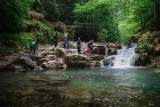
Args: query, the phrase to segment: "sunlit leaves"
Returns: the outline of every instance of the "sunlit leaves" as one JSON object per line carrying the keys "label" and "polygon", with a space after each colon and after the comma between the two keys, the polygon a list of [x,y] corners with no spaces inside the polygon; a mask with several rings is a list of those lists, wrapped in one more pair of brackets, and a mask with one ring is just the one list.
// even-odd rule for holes
{"label": "sunlit leaves", "polygon": [[[79,27],[79,29],[76,29],[76,35],[80,35],[80,32],[81,34],[81,35],[89,37],[87,38],[90,39],[96,39],[107,42],[108,41],[116,41],[117,39],[117,29],[117,17],[115,14],[115,12],[117,8],[114,7],[114,2],[113,2],[110,0],[92,0],[83,5],[79,4],[76,4],[76,7],[74,11],[75,15],[76,15],[77,21],[74,25],[74,28]],[[107,33],[103,33],[104,29],[105,30],[109,31]],[[82,26],[79,26],[80,25]],[[81,32],[80,31],[81,29]]]}

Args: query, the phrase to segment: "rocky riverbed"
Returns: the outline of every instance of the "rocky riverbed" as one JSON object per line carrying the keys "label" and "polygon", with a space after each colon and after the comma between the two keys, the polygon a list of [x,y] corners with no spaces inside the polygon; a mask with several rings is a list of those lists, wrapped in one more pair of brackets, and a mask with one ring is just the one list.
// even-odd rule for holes
{"label": "rocky riverbed", "polygon": [[[107,66],[113,66],[113,64],[115,60],[115,55],[117,55],[118,50],[122,49],[122,44],[118,43],[108,43],[104,45],[105,44],[99,43],[94,43],[94,47],[91,53],[87,53],[87,43],[82,42],[81,54],[78,54],[76,47],[76,42],[71,42],[70,44],[70,48],[63,48],[63,44],[61,41],[58,45],[58,48],[54,48],[54,46],[53,45],[43,46],[39,46],[39,49],[34,56],[29,54],[29,50],[23,51],[20,52],[14,55],[4,57],[0,59],[0,71],[7,71],[5,70],[12,71],[38,71],[50,69],[55,70],[65,70],[69,68],[90,68],[99,67],[101,66],[100,61],[103,60],[104,65]],[[150,57],[148,57],[148,54],[142,53],[136,53],[134,58],[131,64],[133,66],[141,66],[156,67],[160,67],[160,65],[158,57],[154,58],[156,59],[154,60]],[[129,49],[129,44],[128,47]]]}
{"label": "rocky riverbed", "polygon": [[77,53],[76,44],[75,42],[71,42],[69,50],[68,48],[63,48],[63,44],[61,41],[58,45],[58,48],[55,49],[54,46],[48,45],[50,46],[39,46],[39,49],[34,56],[29,54],[29,50],[23,51],[20,52],[14,55],[8,56],[5,57],[1,59],[0,64],[0,71],[6,70],[17,71],[28,71],[32,70],[36,71],[40,70],[53,69],[57,70],[60,69],[64,69],[77,67],[81,68],[86,67],[100,67],[100,62],[103,58],[104,60],[105,50],[103,44],[95,43],[95,46],[92,52],[93,53],[87,53],[87,44],[85,43],[82,44],[82,49],[81,54],[79,54]]}

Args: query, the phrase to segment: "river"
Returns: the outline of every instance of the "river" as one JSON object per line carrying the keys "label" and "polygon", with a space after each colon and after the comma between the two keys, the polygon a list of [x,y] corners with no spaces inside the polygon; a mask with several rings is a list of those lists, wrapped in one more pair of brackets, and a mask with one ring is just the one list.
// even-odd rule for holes
{"label": "river", "polygon": [[160,69],[148,68],[136,68],[136,67],[121,69],[115,68],[101,67],[103,68],[91,69],[72,69],[65,71],[56,71],[34,72],[10,72],[8,71],[4,72],[0,72],[0,106],[21,106],[26,107],[30,106],[37,107],[45,106],[66,107],[71,106],[76,107],[74,106],[87,107],[130,107],[128,106],[135,107],[147,107],[151,106],[158,107],[160,103],[160,74],[156,72],[160,70]]}

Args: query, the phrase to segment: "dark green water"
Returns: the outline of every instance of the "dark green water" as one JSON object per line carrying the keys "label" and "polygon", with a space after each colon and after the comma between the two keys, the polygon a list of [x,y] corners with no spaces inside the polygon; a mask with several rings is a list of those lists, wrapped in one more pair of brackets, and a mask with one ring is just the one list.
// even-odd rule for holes
{"label": "dark green water", "polygon": [[146,68],[135,68],[121,69],[101,68],[96,69],[76,69],[65,71],[57,71],[35,72],[0,72],[0,106],[8,106],[39,107],[43,106],[48,107],[46,106],[57,107],[151,107],[159,107],[160,103],[160,73],[160,69]]}

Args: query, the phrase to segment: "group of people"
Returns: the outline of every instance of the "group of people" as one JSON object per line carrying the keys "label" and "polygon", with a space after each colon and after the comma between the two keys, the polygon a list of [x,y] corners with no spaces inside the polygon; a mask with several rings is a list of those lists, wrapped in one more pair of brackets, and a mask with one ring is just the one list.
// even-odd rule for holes
{"label": "group of people", "polygon": [[[39,39],[37,39],[36,43],[35,41],[30,44],[30,54],[33,52],[34,55],[35,53],[36,48],[38,51],[38,47]],[[79,37],[76,45],[78,53],[79,54],[81,54],[81,50],[82,44],[80,38],[81,37]],[[69,49],[69,38],[66,34],[63,39],[64,48],[66,48],[66,44]],[[58,32],[57,31],[53,38],[55,49],[57,46],[58,40],[59,40],[58,36]],[[91,40],[87,45],[88,49],[87,52],[90,52],[93,48],[93,44],[94,40]]]}

